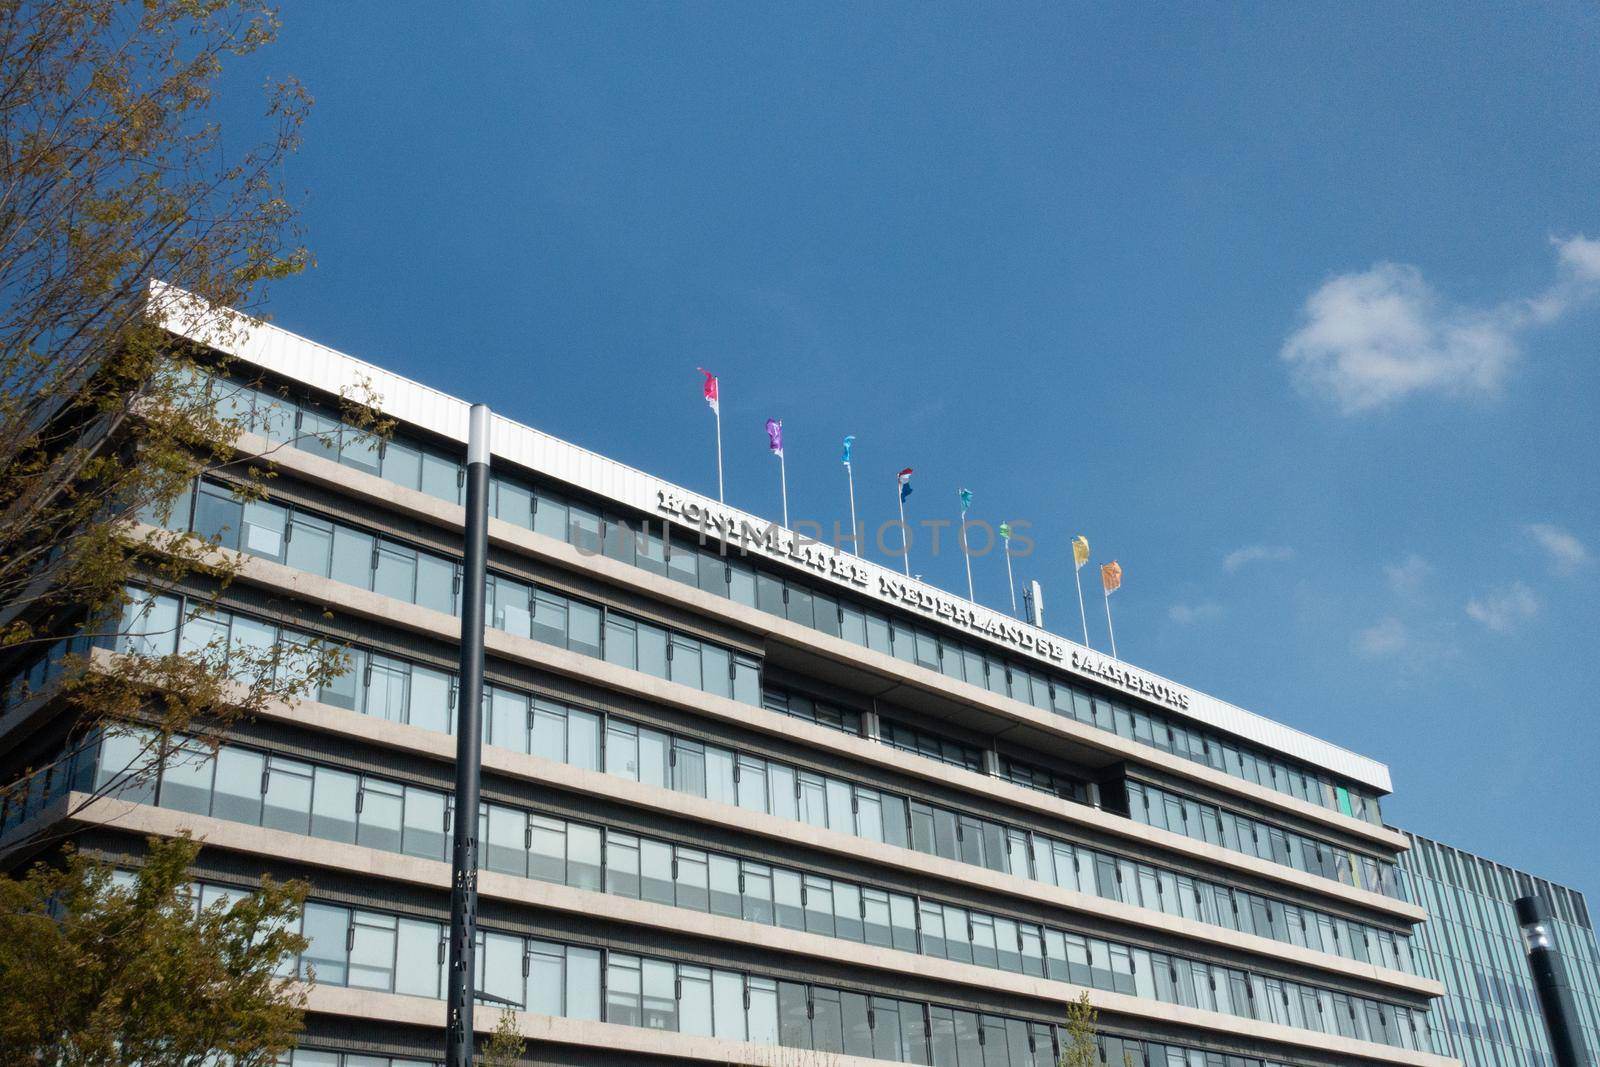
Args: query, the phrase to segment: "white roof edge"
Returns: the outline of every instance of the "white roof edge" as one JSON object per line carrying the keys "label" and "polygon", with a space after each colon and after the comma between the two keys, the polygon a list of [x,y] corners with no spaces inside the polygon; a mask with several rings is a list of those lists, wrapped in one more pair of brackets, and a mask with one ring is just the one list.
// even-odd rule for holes
{"label": "white roof edge", "polygon": [[[235,358],[334,395],[349,395],[352,390],[368,390],[383,414],[466,445],[470,403],[277,327],[226,309],[214,310],[181,290],[157,281],[151,284],[152,307],[169,332],[215,348]],[[975,628],[966,634],[1014,656],[1136,694],[1150,689],[1164,687],[1185,706],[1153,699],[1165,713],[1197,721],[1387,793],[1393,791],[1388,766],[1307,733],[1122,662],[1057,635],[978,606],[974,627],[1001,619],[1009,632],[1021,632],[1024,643],[1067,649],[1065,660],[1030,653]],[[491,424],[492,454],[630,507],[659,515],[660,494],[764,528],[770,521],[733,508],[497,414]],[[928,600],[966,600],[872,562],[844,554],[855,567],[865,567],[873,586],[882,578]],[[846,589],[851,583],[812,568],[807,572]],[[784,556],[775,560],[803,570]],[[1094,669],[1078,669],[1079,659]]]}

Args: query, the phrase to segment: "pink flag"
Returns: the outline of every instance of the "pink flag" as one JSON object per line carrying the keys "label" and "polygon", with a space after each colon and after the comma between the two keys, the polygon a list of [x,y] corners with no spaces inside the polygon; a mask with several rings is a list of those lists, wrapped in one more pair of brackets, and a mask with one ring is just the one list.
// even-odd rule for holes
{"label": "pink flag", "polygon": [[697,368],[705,377],[703,389],[703,395],[710,408],[715,412],[720,413],[719,404],[718,378],[702,368]]}

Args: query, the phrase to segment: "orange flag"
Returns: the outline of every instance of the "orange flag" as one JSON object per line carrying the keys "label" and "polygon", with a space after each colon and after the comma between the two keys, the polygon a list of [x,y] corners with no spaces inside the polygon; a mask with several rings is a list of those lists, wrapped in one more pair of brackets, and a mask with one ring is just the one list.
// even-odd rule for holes
{"label": "orange flag", "polygon": [[1122,578],[1122,570],[1118,562],[1113,561],[1102,566],[1101,571],[1103,587],[1107,596],[1120,587]]}

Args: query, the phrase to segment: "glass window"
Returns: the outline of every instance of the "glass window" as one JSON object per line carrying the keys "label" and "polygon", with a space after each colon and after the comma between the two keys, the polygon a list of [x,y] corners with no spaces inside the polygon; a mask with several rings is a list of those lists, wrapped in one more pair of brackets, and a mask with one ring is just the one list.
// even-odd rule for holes
{"label": "glass window", "polygon": [[735,560],[728,563],[730,579],[729,596],[734,602],[748,607],[756,607],[756,576],[754,570],[748,565]]}
{"label": "glass window", "polygon": [[452,713],[455,696],[453,675],[413,664],[410,681],[410,697],[408,703],[408,720],[412,725],[442,733],[452,732]]}
{"label": "glass window", "polygon": [[356,838],[356,810],[359,779],[357,775],[318,766],[314,771],[312,821],[311,835],[352,844]]}
{"label": "glass window", "polygon": [[277,562],[283,562],[284,558],[287,511],[281,506],[264,501],[246,500],[242,508],[242,527],[240,547],[245,552]]}
{"label": "glass window", "polygon": [[612,831],[605,835],[605,865],[606,893],[638,899],[640,893],[640,859],[638,838],[633,835]]}
{"label": "glass window", "polygon": [[638,660],[636,624],[633,620],[608,611],[605,616],[604,659],[608,662],[630,669],[638,669]]}
{"label": "glass window", "polygon": [[349,986],[388,991],[393,988],[397,919],[391,916],[357,910],[353,915],[350,937],[349,970]]}
{"label": "glass window", "polygon": [[678,847],[676,851],[673,868],[674,873],[676,906],[698,911],[708,911],[710,906],[708,861],[706,853],[697,850]]}
{"label": "glass window", "polygon": [[[198,742],[174,747],[167,759],[160,777],[160,806],[175,810],[204,815],[210,814],[213,782],[216,768],[216,759],[208,749]],[[114,753],[108,757],[102,755],[102,762],[114,764],[117,757]]]}
{"label": "glass window", "polygon": [[380,543],[376,554],[373,586],[374,592],[408,602],[415,601],[417,566],[417,555],[413,550],[388,543]]}
{"label": "glass window", "polygon": [[307,515],[295,514],[288,528],[288,541],[285,561],[288,566],[312,574],[327,576],[330,571],[334,535],[332,523]]}
{"label": "glass window", "polygon": [[696,689],[702,688],[703,681],[701,670],[700,643],[683,635],[674,633],[671,637],[671,680],[676,683],[683,684]]}
{"label": "glass window", "polygon": [[780,1044],[786,1047],[804,1049],[811,1049],[811,1023],[807,990],[803,984],[780,981],[777,985],[777,1015],[779,1027],[778,1039]]}
{"label": "glass window", "polygon": [[373,779],[366,779],[357,798],[358,825],[357,830],[357,844],[387,851],[400,851],[404,789],[399,784]]}
{"label": "glass window", "polygon": [[675,580],[691,586],[696,586],[698,581],[698,568],[697,553],[693,547],[679,540],[673,540],[670,545],[667,575]]}
{"label": "glass window", "polygon": [[334,530],[331,577],[335,580],[363,588],[371,588],[377,541],[373,536],[342,526],[336,526]]}
{"label": "glass window", "polygon": [[239,547],[243,510],[242,503],[226,488],[203,481],[195,498],[193,532],[202,538],[212,540],[221,547],[235,549]]}
{"label": "glass window", "polygon": [[658,678],[667,678],[667,632],[659,628],[639,621],[637,625],[638,633],[638,670]]}
{"label": "glass window", "polygon": [[531,839],[528,874],[534,879],[559,884],[567,884],[567,846],[566,835],[567,825],[564,821],[534,814],[528,816]]}
{"label": "glass window", "polygon": [[812,1034],[813,1046],[817,1051],[839,1053],[843,1051],[843,1027],[842,996],[840,991],[814,985],[811,989],[812,1001]]}
{"label": "glass window", "polygon": [[384,479],[413,490],[419,489],[421,482],[422,455],[417,449],[397,439],[392,438],[385,442],[381,455],[382,475]]}
{"label": "glass window", "polygon": [[529,941],[527,948],[527,1009],[536,1013],[557,1016],[565,1015],[565,946],[539,941]]}
{"label": "glass window", "polygon": [[601,613],[599,607],[575,600],[568,602],[568,630],[566,647],[575,652],[596,658],[601,657]]}
{"label": "glass window", "polygon": [[455,563],[426,553],[417,553],[416,560],[415,601],[420,606],[453,615],[456,610],[455,598],[457,578]]}
{"label": "glass window", "polygon": [[484,853],[484,866],[490,870],[522,876],[528,874],[528,860],[526,843],[527,829],[526,813],[496,805],[488,807],[487,832]]}
{"label": "glass window", "polygon": [[461,492],[464,472],[458,463],[423,451],[421,467],[421,491],[451,503],[461,504]]}
{"label": "glass window", "polygon": [[262,791],[265,762],[262,754],[232,747],[222,747],[217,754],[212,816],[219,818],[254,825],[260,823],[262,811]]}
{"label": "glass window", "polygon": [[480,989],[484,992],[520,1005],[524,1003],[525,994],[523,970],[524,946],[522,938],[495,933],[479,934],[478,954],[480,973]]}
{"label": "glass window", "polygon": [[[488,728],[486,740],[496,746],[518,752],[528,752],[529,718],[528,698],[523,694],[497,686],[486,687],[486,696]],[[535,753],[563,762],[565,757],[565,719],[562,715],[555,723],[560,735],[554,738],[539,738],[536,731],[549,720],[535,712]],[[540,743],[550,747],[541,749]]]}
{"label": "glass window", "polygon": [[574,823],[568,825],[567,844],[567,884],[580,889],[600,890],[602,881],[602,836],[600,828]]}
{"label": "glass window", "polygon": [[771,868],[745,860],[740,866],[742,917],[748,921],[771,925],[776,923],[773,893],[773,874]]}
{"label": "glass window", "polygon": [[301,956],[300,975],[305,978],[313,974],[318,982],[342,987],[347,982],[346,949],[351,915],[345,909],[308,901],[304,906],[301,933],[310,943]]}
{"label": "glass window", "polygon": [[269,760],[267,769],[263,826],[305,835],[309,831],[313,768],[308,764],[273,756]]}
{"label": "glass window", "polygon": [[664,576],[667,572],[667,552],[664,528],[653,530],[649,521],[643,521],[636,540],[636,565],[651,573]]}
{"label": "glass window", "polygon": [[684,965],[678,968],[678,1026],[681,1033],[700,1036],[712,1036],[714,1032],[712,1013],[712,985],[710,968]]}
{"label": "glass window", "polygon": [[717,970],[712,973],[713,1022],[712,1032],[715,1037],[725,1040],[743,1041],[747,1039],[744,981],[743,976],[735,972]]}
{"label": "glass window", "polygon": [[402,851],[410,855],[439,860],[445,859],[447,851],[446,800],[445,795],[408,785],[405,789]]}
{"label": "glass window", "polygon": [[396,959],[394,992],[431,998],[443,997],[445,992],[442,980],[444,969],[446,941],[443,928],[435,923],[399,917],[396,929]]}
{"label": "glass window", "polygon": [[672,847],[662,842],[640,839],[641,895],[642,899],[659,903],[674,904],[676,899],[674,884]]}
{"label": "glass window", "polygon": [[651,1029],[674,1030],[678,1029],[675,972],[675,966],[670,962],[645,957],[642,961],[642,1002],[643,1016],[642,1025]]}

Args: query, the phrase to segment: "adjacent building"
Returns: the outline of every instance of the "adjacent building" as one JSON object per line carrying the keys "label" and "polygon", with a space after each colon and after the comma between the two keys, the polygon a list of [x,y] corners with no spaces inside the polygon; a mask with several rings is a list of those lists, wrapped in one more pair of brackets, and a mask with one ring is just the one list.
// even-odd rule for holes
{"label": "adjacent building", "polygon": [[[1400,864],[1413,843],[1380,816],[1391,778],[1382,764],[509,420],[494,421],[492,507],[479,955],[480,1027],[493,1027],[496,1004],[515,1005],[533,1062],[559,1064],[894,1062],[982,1067],[1054,1067],[1067,1002],[1088,990],[1106,1063],[1198,1067],[1444,1064],[1459,1052],[1433,1012],[1444,987],[1416,933],[1434,899],[1409,899]],[[333,641],[349,645],[353,669],[311,696],[241,723],[214,757],[184,759],[112,796],[81,802],[128,767],[136,738],[115,732],[90,739],[5,812],[1,843],[65,819],[81,845],[137,866],[144,835],[192,830],[207,842],[197,873],[207,900],[247,889],[263,873],[310,880],[301,973],[316,972],[307,1030],[294,1067],[380,1067],[441,1057],[464,459],[467,403],[272,327],[257,327],[231,351],[231,376],[197,383],[251,426],[243,444],[277,463],[269,500],[239,500],[225,471],[201,480],[172,521],[247,557],[217,612],[195,613],[183,595],[139,594],[130,638],[95,655]],[[13,774],[67,748],[70,726],[48,716],[52,655],[11,665],[0,757]],[[339,423],[337,397],[364,383],[396,426],[386,441]],[[173,320],[174,336],[206,344],[207,334]]]}
{"label": "adjacent building", "polygon": [[1408,833],[1412,848],[1402,853],[1401,864],[1413,896],[1430,914],[1414,944],[1422,971],[1441,980],[1446,992],[1430,1013],[1434,1047],[1472,1067],[1551,1067],[1549,1038],[1530,974],[1524,946],[1513,904],[1521,896],[1539,896],[1550,906],[1554,938],[1576,994],[1579,1028],[1591,1055],[1600,1048],[1600,951],[1584,896],[1579,892],[1456,848]]}

